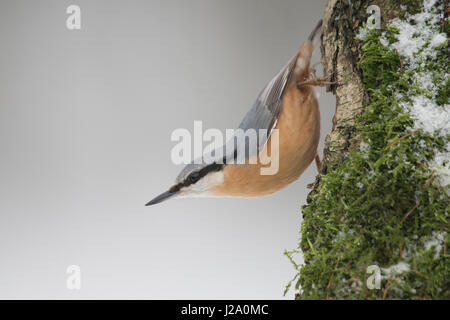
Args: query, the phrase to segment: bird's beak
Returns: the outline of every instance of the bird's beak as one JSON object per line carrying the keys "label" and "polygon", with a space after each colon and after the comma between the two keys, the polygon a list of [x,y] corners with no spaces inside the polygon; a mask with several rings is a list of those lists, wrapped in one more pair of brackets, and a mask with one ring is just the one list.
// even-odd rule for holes
{"label": "bird's beak", "polygon": [[154,205],[169,199],[170,198],[174,196],[179,193],[176,191],[171,191],[169,190],[159,195],[147,203],[146,206]]}

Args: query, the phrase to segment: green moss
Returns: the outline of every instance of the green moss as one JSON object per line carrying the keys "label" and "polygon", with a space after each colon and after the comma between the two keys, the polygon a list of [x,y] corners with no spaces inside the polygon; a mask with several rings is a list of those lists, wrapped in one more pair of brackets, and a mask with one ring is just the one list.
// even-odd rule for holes
{"label": "green moss", "polygon": [[[389,85],[400,79],[397,71],[401,66],[400,58],[396,52],[388,49],[380,45],[378,37],[374,32],[372,35],[368,38],[362,48],[362,56],[360,62],[360,67],[363,72],[363,79],[367,87],[374,89],[384,84]],[[393,41],[391,35],[392,29],[387,38]]]}
{"label": "green moss", "polygon": [[[362,146],[350,148],[347,159],[320,177],[320,184],[309,197],[309,204],[304,207],[299,248],[303,252],[305,265],[301,267],[293,263],[298,273],[294,279],[297,299],[322,299],[326,298],[347,299],[408,299],[415,298],[450,299],[450,240],[448,215],[450,190],[445,190],[436,183],[437,175],[425,164],[432,158],[437,150],[443,150],[450,137],[433,136],[420,130],[412,131],[413,121],[400,105],[396,93],[401,92],[404,96],[427,93],[411,80],[412,73],[402,70],[401,59],[396,52],[381,45],[378,32],[372,31],[364,41],[359,65],[369,98],[363,114],[357,121],[357,128],[362,137]],[[366,272],[368,266],[375,265],[384,268],[395,265],[401,261],[411,266],[409,271],[381,280],[381,289],[367,289],[366,280],[371,275]],[[438,56],[438,61],[428,62],[427,68],[441,68],[444,74],[449,72],[448,57],[443,60],[445,49],[443,45]],[[440,87],[439,103],[448,103],[449,81]],[[439,233],[443,238],[439,246],[426,247],[425,242]],[[393,34],[399,30],[388,28],[386,36],[389,42],[394,41]],[[296,251],[285,253],[291,260]]]}
{"label": "green moss", "polygon": [[[442,106],[448,104],[449,104],[450,94],[450,79],[447,79],[449,74],[448,70],[450,69],[449,49],[449,44],[448,41],[441,45],[437,54],[437,62],[433,65],[429,67],[437,73],[437,77],[434,79],[434,83],[438,88],[438,95],[436,100],[437,104]],[[447,38],[450,34],[450,30],[447,30]],[[448,18],[444,24],[448,24]]]}
{"label": "green moss", "polygon": [[405,6],[406,7],[406,11],[411,14],[415,14],[421,11],[422,5],[422,1],[420,0],[391,0],[391,2],[399,7],[401,6]]}
{"label": "green moss", "polygon": [[450,79],[448,79],[444,84],[443,86],[439,87],[438,91],[438,95],[437,100],[436,100],[439,105],[442,105],[449,104],[450,94]]}

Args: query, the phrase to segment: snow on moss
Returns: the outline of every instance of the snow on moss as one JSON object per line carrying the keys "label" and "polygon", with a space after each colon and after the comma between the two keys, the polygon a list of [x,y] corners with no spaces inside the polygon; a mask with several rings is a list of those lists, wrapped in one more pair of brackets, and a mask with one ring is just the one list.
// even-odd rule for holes
{"label": "snow on moss", "polygon": [[400,262],[387,268],[381,268],[382,273],[381,278],[384,279],[391,279],[391,278],[406,272],[409,272],[411,268],[409,264],[403,261]]}
{"label": "snow on moss", "polygon": [[[425,92],[417,94],[411,90],[405,94],[396,93],[396,95],[405,111],[409,113],[415,121],[413,129],[420,129],[433,135],[437,134],[445,138],[450,135],[450,106],[447,102],[442,105],[438,105],[439,87],[439,82],[449,82],[450,75],[444,70],[428,68],[429,64],[437,61],[437,49],[447,43],[448,39],[446,33],[440,33],[439,22],[443,17],[443,3],[438,4],[436,0],[424,0],[422,12],[412,15],[406,15],[405,19],[395,19],[390,23],[391,28],[395,28],[398,32],[395,36],[395,42],[391,43],[386,39],[385,34],[381,39],[381,43],[391,49],[396,50],[403,59],[403,67],[406,72],[411,72],[412,83]],[[450,185],[450,144],[446,144],[446,151],[437,151],[433,160],[427,162],[440,176],[439,181],[443,187]]]}
{"label": "snow on moss", "polygon": [[438,173],[440,186],[441,185],[447,187],[450,183],[450,162],[449,158],[450,142],[446,144],[446,152],[444,152],[436,151],[433,160],[429,161],[429,165]]}
{"label": "snow on moss", "polygon": [[435,259],[438,259],[440,253],[443,247],[443,245],[445,240],[446,232],[438,232],[434,231],[431,236],[424,244],[425,250],[429,250],[434,247],[436,253],[434,256]]}
{"label": "snow on moss", "polygon": [[[395,50],[404,58],[403,65],[406,71],[414,71],[414,82],[423,89],[430,91],[425,95],[416,95],[409,101],[401,103],[407,111],[411,113],[416,122],[416,128],[420,128],[432,134],[439,132],[443,135],[450,134],[450,110],[449,105],[439,106],[436,102],[436,98],[438,91],[435,81],[439,76],[440,70],[431,70],[427,68],[427,64],[436,60],[436,48],[446,43],[448,39],[445,33],[440,33],[438,21],[443,18],[441,12],[443,12],[441,5],[436,5],[436,0],[425,0],[423,11],[414,15],[407,16],[405,20],[397,19],[393,20],[390,25],[398,30],[398,34],[395,36],[396,41],[389,45],[390,48]],[[443,80],[448,80],[449,75],[446,73]],[[383,38],[382,43],[386,45],[388,41]]]}

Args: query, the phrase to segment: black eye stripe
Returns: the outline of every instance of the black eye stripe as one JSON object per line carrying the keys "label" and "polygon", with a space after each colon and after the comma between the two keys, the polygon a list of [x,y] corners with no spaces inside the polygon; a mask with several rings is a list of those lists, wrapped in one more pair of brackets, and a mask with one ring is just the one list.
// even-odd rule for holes
{"label": "black eye stripe", "polygon": [[[193,184],[209,173],[215,171],[219,171],[223,168],[224,164],[219,164],[213,163],[203,168],[199,171],[194,172],[187,176],[184,181],[179,183],[175,185],[170,188],[170,192],[177,192],[183,187],[185,187]],[[192,181],[191,177],[193,177]]]}
{"label": "black eye stripe", "polygon": [[189,175],[185,180],[185,181],[177,185],[179,189],[183,186],[188,186],[195,183],[205,176],[209,173],[215,171],[220,171],[224,165],[223,164],[219,164],[213,163],[203,168],[199,171],[194,172]]}

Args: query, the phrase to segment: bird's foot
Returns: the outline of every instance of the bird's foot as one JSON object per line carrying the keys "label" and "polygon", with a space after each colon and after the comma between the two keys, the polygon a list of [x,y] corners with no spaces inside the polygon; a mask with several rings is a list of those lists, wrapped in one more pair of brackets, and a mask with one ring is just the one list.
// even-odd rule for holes
{"label": "bird's foot", "polygon": [[321,86],[336,85],[340,85],[339,83],[334,81],[330,81],[331,78],[334,73],[334,72],[329,74],[329,75],[323,77],[319,77],[316,75],[316,71],[314,67],[314,65],[310,70],[309,74],[311,76],[303,81],[297,82],[297,85],[299,89],[304,86],[309,86],[307,85],[314,86]]}

